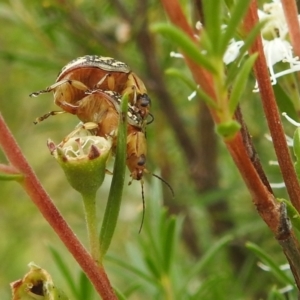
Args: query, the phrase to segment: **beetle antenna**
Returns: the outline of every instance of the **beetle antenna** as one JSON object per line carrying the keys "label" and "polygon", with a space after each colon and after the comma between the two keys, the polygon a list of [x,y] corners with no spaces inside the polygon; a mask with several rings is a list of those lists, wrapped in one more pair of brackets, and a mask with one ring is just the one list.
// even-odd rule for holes
{"label": "beetle antenna", "polygon": [[145,206],[144,191],[143,182],[141,179],[141,183],[142,199],[143,208],[142,219],[141,224],[139,230],[139,234],[140,234],[144,223],[145,215]]}
{"label": "beetle antenna", "polygon": [[169,189],[171,193],[173,198],[175,198],[175,194],[173,189],[172,187],[166,180],[159,176],[153,173],[152,174],[152,175],[162,181]]}
{"label": "beetle antenna", "polygon": [[146,124],[148,125],[152,123],[154,121],[154,117],[153,114],[150,113],[147,115],[151,117],[150,121],[149,119]]}
{"label": "beetle antenna", "polygon": [[[140,234],[144,223],[145,215],[145,209],[146,209],[145,205],[144,190],[144,186],[143,182],[144,184],[143,180],[139,181],[141,182],[141,186],[142,198],[143,211],[142,215],[142,219],[141,224],[139,230],[139,234]],[[129,185],[131,185],[132,184],[133,178],[132,178],[128,184]]]}

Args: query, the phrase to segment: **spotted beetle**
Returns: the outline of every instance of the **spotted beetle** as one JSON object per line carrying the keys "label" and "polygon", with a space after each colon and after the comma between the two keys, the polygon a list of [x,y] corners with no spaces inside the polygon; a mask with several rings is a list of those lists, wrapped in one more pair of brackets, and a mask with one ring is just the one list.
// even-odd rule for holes
{"label": "spotted beetle", "polygon": [[[86,96],[87,91],[98,89],[115,91],[122,95],[126,93],[129,95],[129,100],[135,111],[145,121],[148,115],[151,102],[144,84],[140,78],[136,74],[132,72],[128,65],[109,57],[91,55],[87,55],[75,59],[63,67],[57,78],[55,83],[43,90],[29,94],[35,97],[43,93],[54,92],[54,102],[65,111],[74,114],[74,106],[79,101]],[[40,121],[51,115],[56,114],[60,112],[51,112],[38,120]]]}
{"label": "spotted beetle", "polygon": [[[105,138],[110,137],[113,139],[113,151],[116,146],[116,140],[118,125],[120,118],[120,105],[122,96],[116,92],[110,91],[104,91],[98,89],[86,92],[86,96],[78,102],[78,106],[73,106],[74,112],[83,123],[82,127],[92,131],[95,135],[105,137]],[[133,179],[141,182],[143,206],[143,215],[140,230],[141,230],[144,218],[145,209],[145,205],[143,187],[143,177],[144,173],[150,173],[146,168],[146,162],[147,148],[145,132],[145,125],[140,115],[135,112],[133,108],[129,104],[127,115],[127,146],[126,163],[132,179],[129,183],[130,185]],[[171,186],[164,179],[157,175],[152,173],[153,176],[156,177],[166,184],[174,197],[174,192]],[[66,138],[72,137],[81,128],[79,127]]]}

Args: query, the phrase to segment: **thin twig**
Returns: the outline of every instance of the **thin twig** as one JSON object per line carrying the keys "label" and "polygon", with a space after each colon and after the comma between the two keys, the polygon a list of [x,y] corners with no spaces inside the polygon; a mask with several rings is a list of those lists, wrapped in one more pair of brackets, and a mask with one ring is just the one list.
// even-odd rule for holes
{"label": "thin twig", "polygon": [[[225,141],[227,147],[247,186],[252,196],[252,199],[260,215],[272,231],[276,235],[279,222],[279,217],[278,206],[273,195],[269,191],[263,183],[252,162],[248,155],[247,149],[244,144],[243,139],[239,132],[233,139]],[[184,31],[195,41],[193,32],[188,23],[177,0],[161,0],[169,17],[173,23]],[[214,87],[212,77],[210,74],[187,57],[185,57],[188,65],[197,83],[214,99]],[[218,124],[219,120],[214,111],[210,109],[210,111],[215,122]]]}
{"label": "thin twig", "polygon": [[254,166],[262,181],[266,187],[269,191],[269,192],[273,194],[273,192],[269,182],[265,173],[263,169],[259,158],[257,153],[255,149],[246,124],[244,121],[242,113],[242,112],[239,105],[238,107],[235,114],[235,115],[237,119],[241,125],[241,132],[244,144],[246,147],[247,152]]}
{"label": "thin twig", "polygon": [[78,239],[59,212],[47,193],[43,188],[22,153],[22,152],[5,123],[4,120],[0,113],[0,145],[10,163],[24,175],[24,179],[21,183],[33,202],[38,208],[44,217],[48,222],[73,256],[94,285],[99,294],[104,299],[117,299],[113,291],[107,276],[103,267],[98,265],[92,258]]}
{"label": "thin twig", "polygon": [[[259,35],[248,52],[253,53],[260,53],[255,63],[254,68],[258,84],[263,105],[264,113],[265,113],[272,138],[274,147],[278,161],[286,187],[291,200],[291,201],[299,213],[300,211],[300,188],[295,171],[286,140],[275,97],[270,80],[266,60],[264,54],[262,41]],[[249,33],[258,21],[256,1],[252,1],[249,11],[245,19],[245,28]]]}
{"label": "thin twig", "polygon": [[300,57],[300,42],[299,44],[300,36],[300,28],[299,24],[298,13],[296,3],[296,1],[287,0],[283,0],[281,1],[286,21],[288,26],[289,34],[293,48],[293,50],[296,56]]}

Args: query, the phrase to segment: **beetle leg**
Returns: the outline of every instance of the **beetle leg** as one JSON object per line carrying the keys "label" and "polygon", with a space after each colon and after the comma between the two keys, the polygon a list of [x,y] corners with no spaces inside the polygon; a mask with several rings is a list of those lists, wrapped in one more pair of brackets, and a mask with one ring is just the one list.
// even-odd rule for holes
{"label": "beetle leg", "polygon": [[[130,86],[129,86],[122,91],[122,95],[127,94],[131,96],[130,98],[129,96],[130,102],[133,105],[135,105],[136,101],[136,90],[134,85]],[[133,93],[133,98],[132,96]]]}
{"label": "beetle leg", "polygon": [[65,113],[65,111],[51,111],[47,113],[40,117],[36,118],[36,120],[32,123],[37,124],[41,122],[51,116],[55,116],[56,115]]}
{"label": "beetle leg", "polygon": [[112,172],[107,169],[105,170],[106,174],[111,175],[113,175],[113,172]]}
{"label": "beetle leg", "polygon": [[74,87],[80,90],[86,91],[90,89],[86,86],[86,85],[81,82],[77,80],[68,80],[68,83]]}
{"label": "beetle leg", "polygon": [[58,87],[66,83],[68,83],[74,87],[80,90],[87,91],[85,90],[89,90],[89,88],[81,82],[76,80],[65,79],[60,81],[59,81],[48,87],[46,89],[31,93],[29,96],[32,97],[36,97],[44,93],[48,93],[54,90]]}
{"label": "beetle leg", "polygon": [[112,75],[111,77],[111,73],[108,73],[104,76],[98,81],[94,88],[99,89],[101,88],[101,86],[105,80],[107,80],[108,88],[113,91],[115,88],[115,81],[113,77]]}
{"label": "beetle leg", "polygon": [[137,89],[135,85],[132,86],[133,96],[133,104],[136,104],[137,102]]}
{"label": "beetle leg", "polygon": [[71,133],[66,136],[60,144],[61,145],[65,144],[69,139],[73,137],[79,132],[83,129],[91,131],[89,130],[92,130],[98,128],[98,124],[97,124],[93,122],[86,122],[88,123],[81,124],[74,129]]}
{"label": "beetle leg", "polygon": [[82,128],[88,130],[92,130],[98,128],[98,124],[94,122],[86,122],[88,123],[84,123],[82,126]]}
{"label": "beetle leg", "polygon": [[110,75],[112,74],[108,74],[108,84],[109,90],[113,90],[114,92],[115,88],[115,80],[113,76]]}
{"label": "beetle leg", "polygon": [[79,107],[78,105],[73,105],[65,101],[61,101],[63,102],[60,102],[59,106],[67,112],[73,114],[77,114],[77,111]]}

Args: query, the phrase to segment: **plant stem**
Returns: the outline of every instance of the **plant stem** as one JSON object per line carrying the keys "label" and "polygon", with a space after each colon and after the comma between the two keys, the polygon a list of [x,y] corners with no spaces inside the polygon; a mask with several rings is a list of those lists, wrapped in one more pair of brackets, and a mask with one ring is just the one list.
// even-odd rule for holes
{"label": "plant stem", "polygon": [[[260,215],[275,235],[277,232],[280,216],[278,212],[278,205],[274,197],[262,181],[249,155],[240,132],[239,131],[233,139],[225,141],[227,147],[249,190],[252,196],[252,199]],[[161,0],[171,21],[188,35],[196,43],[193,32],[184,16],[183,12],[177,0]],[[192,73],[196,83],[200,85],[203,90],[213,99],[215,99],[214,85],[212,76],[205,70],[187,57],[184,57]],[[216,124],[220,122],[219,118],[214,110],[210,108],[210,112]]]}
{"label": "plant stem", "polygon": [[[252,157],[249,154],[240,132],[230,140],[224,140],[229,151],[245,182],[252,196],[252,199],[260,215],[272,231],[280,244],[290,264],[298,289],[300,288],[300,271],[298,267],[300,257],[299,244],[294,234],[288,226],[288,222],[286,221],[274,196],[267,186],[263,182],[261,177],[252,161]],[[289,195],[294,206],[299,212],[300,206],[300,201],[298,195],[300,195],[300,189],[290,155],[288,149],[273,91],[271,86],[267,67],[262,46],[262,41],[257,37],[251,49],[251,53],[257,52],[260,54],[255,65],[255,70],[262,98],[265,113],[272,137],[275,150],[282,173]],[[187,21],[177,0],[161,0],[171,21],[194,40],[192,31]],[[185,57],[188,65],[193,75],[195,80],[201,87],[211,98],[215,99],[212,77],[199,66],[187,57]],[[248,32],[259,22],[257,14],[256,0],[253,0],[245,19],[245,27]],[[220,122],[213,109],[209,109],[216,124]]]}
{"label": "plant stem", "polygon": [[96,195],[97,194],[94,193],[90,194],[82,194],[85,211],[86,222],[87,228],[91,255],[95,261],[97,261],[99,256],[99,246],[98,237],[97,226],[96,205]]}
{"label": "plant stem", "polygon": [[163,275],[161,279],[162,285],[164,290],[165,298],[167,300],[171,300],[175,299],[174,297],[172,285],[171,287],[170,277],[169,279],[168,275]]}
{"label": "plant stem", "polygon": [[45,190],[44,190],[36,176],[23,155],[22,152],[5,123],[5,121],[0,113],[0,145],[10,163],[24,175],[24,179],[21,184],[33,202],[37,207],[72,255],[81,267],[88,277],[101,297],[108,300],[117,299],[110,284],[109,280],[103,267],[98,265],[89,254],[61,215]]}
{"label": "plant stem", "polygon": [[[300,188],[296,174],[287,144],[278,109],[274,93],[271,84],[267,65],[265,57],[261,38],[258,36],[249,50],[249,52],[254,53],[258,52],[259,55],[254,65],[254,69],[258,83],[264,110],[272,138],[275,151],[285,184],[290,198],[297,211],[300,212],[300,201],[299,197],[300,193]],[[252,0],[249,11],[245,19],[245,27],[248,32],[252,29],[259,20],[258,18],[256,2]]]}
{"label": "plant stem", "polygon": [[281,1],[285,16],[286,21],[288,26],[289,34],[295,55],[299,57],[300,55],[300,45],[299,41],[300,37],[300,30],[298,16],[298,12],[297,8],[296,1],[287,0],[283,0]]}

